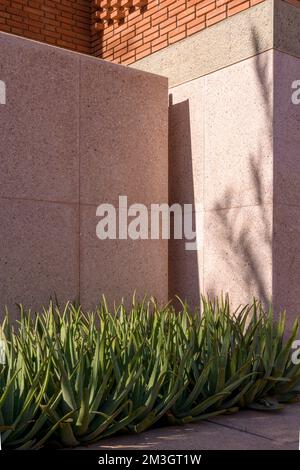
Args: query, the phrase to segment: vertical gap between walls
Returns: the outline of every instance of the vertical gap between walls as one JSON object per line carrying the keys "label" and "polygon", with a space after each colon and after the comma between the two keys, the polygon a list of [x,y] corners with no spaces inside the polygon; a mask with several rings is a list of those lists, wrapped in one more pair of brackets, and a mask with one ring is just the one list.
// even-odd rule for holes
{"label": "vertical gap between walls", "polygon": [[81,113],[81,58],[79,58],[79,62],[78,85],[78,128],[77,135],[78,140],[77,144],[78,154],[78,298],[79,304],[81,301],[81,145],[80,147],[81,139],[80,131]]}
{"label": "vertical gap between walls", "polygon": [[204,87],[202,88],[203,98],[203,121],[202,125],[203,143],[203,159],[202,170],[203,174],[202,195],[202,201],[203,205],[202,210],[202,228],[201,226],[202,234],[202,278],[200,286],[200,310],[201,308],[201,290],[203,293],[203,295],[206,295],[205,288],[205,281],[204,277],[205,273],[205,219],[206,215],[205,210],[206,205],[205,204],[205,169],[206,147],[206,133],[205,135],[206,127],[206,108],[207,86],[207,75],[204,78]]}

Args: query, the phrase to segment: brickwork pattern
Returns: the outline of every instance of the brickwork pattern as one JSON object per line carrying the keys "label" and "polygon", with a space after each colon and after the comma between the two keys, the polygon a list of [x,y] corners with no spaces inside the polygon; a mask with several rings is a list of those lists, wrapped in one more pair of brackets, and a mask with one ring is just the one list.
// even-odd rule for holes
{"label": "brickwork pattern", "polygon": [[[114,21],[105,25],[102,31],[97,30],[92,33],[92,54],[117,63],[129,64],[158,51],[189,36],[228,18],[265,0],[149,0],[143,11],[139,7],[133,11],[127,10],[125,18],[118,22]],[[94,23],[98,21],[94,10]]]}
{"label": "brickwork pattern", "polygon": [[[229,17],[252,7],[266,0],[75,0],[0,0],[0,30],[43,42],[100,57],[117,63],[130,64],[215,24]],[[284,0],[292,5],[300,7],[300,0]],[[111,10],[111,15],[106,13]]]}
{"label": "brickwork pattern", "polygon": [[6,32],[54,45],[89,54],[91,53],[91,20],[92,0],[0,0],[0,30]]}

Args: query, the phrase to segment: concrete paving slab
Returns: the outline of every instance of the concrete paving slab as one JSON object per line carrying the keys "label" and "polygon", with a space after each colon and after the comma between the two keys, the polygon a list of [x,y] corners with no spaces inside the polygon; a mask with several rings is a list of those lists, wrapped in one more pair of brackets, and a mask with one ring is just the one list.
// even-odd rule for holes
{"label": "concrete paving slab", "polygon": [[277,411],[273,412],[269,411],[264,412],[262,411],[258,412],[251,410],[245,410],[239,413],[232,415],[225,415],[221,417],[212,418],[209,422],[220,425],[225,428],[233,429],[260,437],[263,437],[271,440],[281,445],[292,444],[298,443],[300,426],[300,403],[287,406],[281,411]]}
{"label": "concrete paving slab", "polygon": [[234,415],[225,415],[211,420],[189,425],[158,428],[136,435],[126,435],[116,436],[100,441],[95,445],[78,448],[82,450],[185,450],[298,450],[298,440],[300,424],[300,402],[299,404],[286,406],[282,411],[276,413],[272,412],[259,412],[250,410],[242,411]]}

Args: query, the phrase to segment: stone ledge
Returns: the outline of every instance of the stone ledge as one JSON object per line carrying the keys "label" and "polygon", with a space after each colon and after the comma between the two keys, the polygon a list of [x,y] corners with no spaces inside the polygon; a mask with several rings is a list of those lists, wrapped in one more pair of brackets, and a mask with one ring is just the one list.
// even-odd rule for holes
{"label": "stone ledge", "polygon": [[274,48],[287,53],[300,57],[300,9],[281,0],[266,0],[266,1],[248,9],[192,36],[187,38],[134,63],[130,67],[166,76],[169,78],[169,86],[173,87],[216,71]]}

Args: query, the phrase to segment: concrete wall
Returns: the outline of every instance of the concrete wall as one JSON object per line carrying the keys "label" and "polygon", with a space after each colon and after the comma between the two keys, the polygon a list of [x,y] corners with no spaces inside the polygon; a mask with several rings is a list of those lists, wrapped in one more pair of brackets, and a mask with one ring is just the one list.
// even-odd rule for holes
{"label": "concrete wall", "polygon": [[273,49],[290,54],[296,57],[300,57],[300,37],[299,33],[300,25],[300,2],[295,0],[292,5],[283,0],[266,0],[206,29],[135,62],[131,67],[150,72],[162,74],[168,77],[170,86],[173,87],[229,66],[267,51]]}
{"label": "concrete wall", "polygon": [[291,103],[291,83],[300,79],[299,61],[300,57],[300,10],[295,5],[279,0],[267,0],[258,5],[133,64],[137,69],[165,74],[169,78],[171,99],[169,108],[170,132],[169,178],[171,199],[200,203],[200,230],[203,235],[203,243],[198,253],[184,251],[184,243],[174,242],[170,243],[170,260],[169,294],[178,292],[193,303],[198,303],[200,292],[214,294],[229,292],[234,305],[251,301],[252,296],[257,296],[266,303],[273,301],[276,311],[287,307],[290,323],[300,310],[300,283],[299,232],[300,214],[298,210],[300,122],[300,107]]}
{"label": "concrete wall", "polygon": [[0,107],[1,150],[0,167],[0,218],[1,222],[0,269],[0,296],[1,310],[6,303],[11,309],[16,301],[35,307],[48,302],[50,295],[56,294],[60,302],[80,297],[85,306],[91,307],[104,292],[110,299],[130,296],[135,288],[141,293],[148,292],[163,300],[167,299],[167,241],[100,241],[96,236],[96,207],[103,202],[116,203],[120,194],[128,195],[128,202],[167,202],[168,194],[167,130],[167,80],[154,75],[129,69],[97,59],[1,33],[0,38],[0,77],[7,85],[7,104]]}
{"label": "concrete wall", "polygon": [[[300,16],[300,9],[286,4],[278,0],[266,0],[254,6],[191,36],[153,54],[135,62],[130,66],[142,70],[163,74],[169,78],[169,85],[173,87],[213,72],[271,49],[274,47],[274,41],[275,15],[275,8],[280,10],[284,7],[295,10],[294,17]],[[280,29],[289,29],[282,21]],[[283,14],[283,18],[287,17]]]}
{"label": "concrete wall", "polygon": [[169,108],[171,129],[170,166],[170,181],[177,181],[181,162],[186,172],[180,171],[183,191],[175,196],[183,202],[198,203],[203,211],[202,223],[203,243],[199,252],[183,252],[184,266],[178,258],[173,273],[175,288],[171,285],[170,290],[177,290],[176,278],[180,278],[183,289],[187,283],[191,288],[188,296],[194,304],[199,300],[200,291],[213,295],[228,291],[234,304],[248,302],[254,294],[266,302],[272,298],[272,237],[273,165],[273,50],[213,73],[170,89],[172,103]]}

